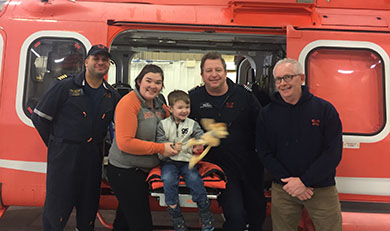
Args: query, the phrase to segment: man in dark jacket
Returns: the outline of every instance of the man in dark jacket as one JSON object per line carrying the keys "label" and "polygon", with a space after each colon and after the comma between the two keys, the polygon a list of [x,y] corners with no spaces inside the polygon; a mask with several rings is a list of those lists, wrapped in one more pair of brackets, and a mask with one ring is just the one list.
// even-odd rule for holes
{"label": "man in dark jacket", "polygon": [[257,149],[266,169],[273,175],[272,194],[272,215],[273,231],[296,231],[303,207],[307,209],[317,231],[342,231],[340,203],[335,185],[335,176],[336,168],[341,160],[342,150],[342,126],[336,109],[328,102],[311,94],[306,86],[302,86],[305,80],[301,65],[294,59],[285,59],[278,62],[274,68],[274,75],[275,85],[278,92],[274,94],[271,103],[261,110],[257,124]]}
{"label": "man in dark jacket", "polygon": [[258,113],[260,109],[260,105],[254,95],[247,89],[233,82],[227,78],[226,63],[219,52],[211,52],[203,56],[201,63],[201,74],[205,85],[190,91],[191,107],[191,112],[190,117],[199,122],[203,118],[211,118],[218,122],[227,123],[229,135],[226,139],[221,139],[221,144],[217,147],[211,149],[205,159],[220,166],[224,171],[227,177],[228,181],[226,189],[222,191],[221,195],[218,200],[222,208],[226,220],[223,226],[223,231],[243,231],[248,223],[250,231],[260,231],[265,217],[265,203],[263,183],[263,176],[264,170],[255,150],[255,124]]}
{"label": "man in dark jacket", "polygon": [[85,70],[74,76],[65,75],[58,77],[58,81],[44,93],[37,105],[32,116],[32,120],[42,139],[48,148],[46,187],[46,197],[43,214],[43,231],[63,230],[74,206],[76,209],[77,229],[82,231],[93,230],[100,197],[100,187],[103,156],[102,149],[103,138],[106,136],[109,123],[111,122],[116,104],[119,99],[119,95],[104,79],[110,64],[110,55],[107,48],[103,45],[94,45],[89,51],[85,60]]}

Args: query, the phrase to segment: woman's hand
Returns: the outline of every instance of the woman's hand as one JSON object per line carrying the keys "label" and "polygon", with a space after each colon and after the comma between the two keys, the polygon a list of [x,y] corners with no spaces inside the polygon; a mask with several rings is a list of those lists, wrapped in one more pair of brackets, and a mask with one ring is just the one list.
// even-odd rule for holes
{"label": "woman's hand", "polygon": [[175,150],[175,145],[172,143],[164,143],[164,153],[161,154],[165,157],[168,157],[173,156],[178,154],[178,152],[179,151]]}

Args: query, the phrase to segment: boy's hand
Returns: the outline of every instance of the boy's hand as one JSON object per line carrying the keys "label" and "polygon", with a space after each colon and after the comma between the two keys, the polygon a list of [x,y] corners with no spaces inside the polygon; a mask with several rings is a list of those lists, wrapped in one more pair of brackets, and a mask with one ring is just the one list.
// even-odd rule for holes
{"label": "boy's hand", "polygon": [[202,153],[203,151],[203,145],[201,144],[197,144],[199,145],[194,145],[192,149],[192,151],[194,155],[198,155]]}
{"label": "boy's hand", "polygon": [[182,143],[175,143],[174,148],[176,151],[180,152],[182,149]]}

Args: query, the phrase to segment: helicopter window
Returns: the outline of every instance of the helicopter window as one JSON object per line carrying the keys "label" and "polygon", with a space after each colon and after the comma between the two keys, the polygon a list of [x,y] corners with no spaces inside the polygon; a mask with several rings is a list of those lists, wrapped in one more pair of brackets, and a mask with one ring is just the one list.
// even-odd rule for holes
{"label": "helicopter window", "polygon": [[311,92],[329,101],[335,106],[339,113],[342,121],[344,134],[365,135],[374,135],[378,133],[383,129],[385,122],[385,110],[384,65],[383,61],[379,54],[369,49],[363,49],[317,48],[311,52],[306,60],[306,70],[307,78],[306,83],[309,87]]}
{"label": "helicopter window", "polygon": [[30,117],[37,103],[39,98],[56,78],[64,74],[73,74],[82,71],[86,50],[82,43],[74,39],[58,38],[39,38],[32,43],[29,47],[28,50],[26,66],[26,74],[23,101],[23,105],[24,113],[29,117]]}

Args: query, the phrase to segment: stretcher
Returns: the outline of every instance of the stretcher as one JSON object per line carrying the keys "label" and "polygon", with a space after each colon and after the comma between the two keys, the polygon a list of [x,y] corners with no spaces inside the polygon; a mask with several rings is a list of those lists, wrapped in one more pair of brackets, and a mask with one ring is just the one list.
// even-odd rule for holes
{"label": "stretcher", "polygon": [[[218,198],[221,189],[225,189],[227,181],[226,177],[222,169],[218,166],[214,164],[204,161],[200,161],[196,166],[204,182],[205,187],[208,195],[207,196],[209,199],[214,200]],[[150,189],[151,196],[155,198],[159,201],[159,206],[167,206],[165,202],[165,198],[163,188],[163,183],[161,179],[161,170],[160,165],[151,170],[147,178]],[[182,208],[197,208],[196,203],[192,202],[192,197],[189,189],[185,185],[184,179],[180,176],[179,187],[179,203]]]}

